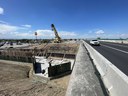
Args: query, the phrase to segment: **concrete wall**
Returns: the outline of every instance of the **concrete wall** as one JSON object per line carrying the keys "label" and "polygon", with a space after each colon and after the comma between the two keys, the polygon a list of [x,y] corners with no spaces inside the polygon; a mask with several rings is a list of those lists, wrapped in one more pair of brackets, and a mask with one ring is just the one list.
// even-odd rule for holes
{"label": "concrete wall", "polygon": [[88,44],[84,41],[83,42],[88,50],[92,59],[93,59],[93,61],[97,68],[100,74],[105,85],[108,90],[109,94],[112,96],[128,96],[128,77],[123,73],[116,67],[104,57],[98,52]]}
{"label": "concrete wall", "polygon": [[88,55],[88,53],[83,44],[81,44],[79,48],[79,49],[78,53],[76,57],[76,61],[71,75],[69,83],[66,94],[66,96],[104,96],[104,93],[101,87],[100,81],[99,80],[96,74],[96,72],[90,59]]}
{"label": "concrete wall", "polygon": [[128,40],[99,40],[101,41],[108,42],[119,43],[123,44],[121,43],[125,44],[128,44]]}

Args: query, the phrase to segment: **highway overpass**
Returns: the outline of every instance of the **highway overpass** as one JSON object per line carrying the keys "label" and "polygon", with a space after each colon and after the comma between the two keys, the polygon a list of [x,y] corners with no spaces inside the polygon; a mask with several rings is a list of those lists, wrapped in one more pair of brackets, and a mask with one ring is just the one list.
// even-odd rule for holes
{"label": "highway overpass", "polygon": [[[101,46],[91,46],[88,41],[81,40],[81,46],[80,47],[76,58],[76,62],[74,66],[73,72],[72,72],[66,96],[108,96],[106,95],[115,96],[127,96],[128,94],[128,76],[127,78],[128,72],[128,45],[126,44],[121,44],[106,42],[101,42]],[[93,72],[92,70],[93,69],[88,66],[92,66],[93,63],[94,67]],[[100,89],[98,88],[102,88],[103,89],[99,91],[94,88]],[[96,71],[97,69],[99,73],[99,75],[95,75],[98,73]],[[96,80],[96,77],[100,78],[99,80]],[[82,46],[86,47],[85,48],[81,47]],[[96,83],[94,85],[94,82],[98,82]],[[104,86],[106,91],[106,92],[104,90]],[[102,82],[100,82],[100,79],[101,79]],[[101,84],[100,85],[100,86],[97,85]],[[89,61],[92,61],[92,63],[91,62]],[[94,70],[95,69],[96,67],[96,70]],[[94,91],[89,91],[92,90]],[[87,53],[86,51],[87,49]],[[88,57],[89,55],[89,59]],[[103,82],[103,84],[101,83]],[[105,93],[107,92],[107,94]],[[93,86],[95,87],[92,87]]]}
{"label": "highway overpass", "polygon": [[[128,44],[113,43],[111,42],[100,42],[101,44],[101,46],[91,46],[95,49],[107,59],[118,68],[124,73],[128,76]],[[89,41],[85,41],[88,43],[89,43]]]}

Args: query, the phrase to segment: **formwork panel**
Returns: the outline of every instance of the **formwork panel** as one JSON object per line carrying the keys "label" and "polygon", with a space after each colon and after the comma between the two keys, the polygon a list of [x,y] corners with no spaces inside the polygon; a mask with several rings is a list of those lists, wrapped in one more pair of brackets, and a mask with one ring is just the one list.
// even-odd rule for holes
{"label": "formwork panel", "polygon": [[65,63],[58,65],[49,67],[48,70],[48,76],[50,77],[59,75],[66,72],[71,71],[71,62],[67,62],[69,63]]}

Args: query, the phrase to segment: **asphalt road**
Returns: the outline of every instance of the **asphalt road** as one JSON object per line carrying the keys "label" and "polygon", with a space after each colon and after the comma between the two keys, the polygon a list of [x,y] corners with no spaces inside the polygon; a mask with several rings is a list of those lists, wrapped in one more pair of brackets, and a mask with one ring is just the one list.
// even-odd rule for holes
{"label": "asphalt road", "polygon": [[[104,42],[100,42],[101,44],[101,46],[91,46],[94,48],[106,58],[112,63],[119,69],[128,76],[128,44],[124,44],[112,43]],[[89,43],[88,40],[87,43]]]}

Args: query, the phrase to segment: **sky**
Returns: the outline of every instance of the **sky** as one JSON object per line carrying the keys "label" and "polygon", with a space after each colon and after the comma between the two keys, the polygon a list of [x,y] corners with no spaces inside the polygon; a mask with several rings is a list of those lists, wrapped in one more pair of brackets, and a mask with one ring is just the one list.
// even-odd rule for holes
{"label": "sky", "polygon": [[51,24],[54,24],[61,38],[67,39],[72,38],[98,38],[96,37],[105,38],[128,38],[128,0],[0,0],[0,39],[35,39],[35,37],[34,33],[37,32],[37,35],[39,39],[50,39],[55,38],[54,33],[51,29]]}

